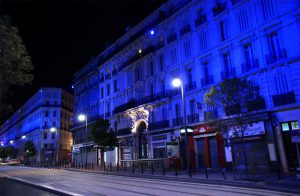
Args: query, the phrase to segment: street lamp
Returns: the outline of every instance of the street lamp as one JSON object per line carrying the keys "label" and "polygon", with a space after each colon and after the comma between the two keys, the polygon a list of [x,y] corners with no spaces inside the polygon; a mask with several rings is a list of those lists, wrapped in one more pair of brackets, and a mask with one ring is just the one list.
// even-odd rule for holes
{"label": "street lamp", "polygon": [[87,168],[87,115],[83,114],[79,114],[77,118],[78,118],[78,120],[82,122],[85,121],[85,130],[86,134],[85,141],[86,139],[85,144],[85,152],[86,156],[85,163],[85,168]]}
{"label": "street lamp", "polygon": [[182,82],[182,80],[178,78],[176,78],[172,80],[172,85],[177,88],[179,88],[180,86],[181,92],[182,101],[183,117],[183,121],[185,133],[185,137],[186,153],[186,163],[187,171],[189,174],[190,166],[190,160],[189,151],[188,146],[189,148],[188,142],[188,138],[187,134],[188,134],[187,128],[186,117],[186,113],[184,97],[184,90]]}
{"label": "street lamp", "polygon": [[[58,162],[59,159],[59,155],[58,157],[59,151],[59,137],[57,143],[56,141],[55,155],[55,162],[57,160]],[[55,135],[58,134],[57,133],[58,131],[56,127],[51,127],[50,130],[51,133],[55,133]],[[55,136],[55,140],[56,138],[56,136]]]}
{"label": "street lamp", "polygon": [[25,139],[26,139],[26,136],[24,135],[20,138]]}

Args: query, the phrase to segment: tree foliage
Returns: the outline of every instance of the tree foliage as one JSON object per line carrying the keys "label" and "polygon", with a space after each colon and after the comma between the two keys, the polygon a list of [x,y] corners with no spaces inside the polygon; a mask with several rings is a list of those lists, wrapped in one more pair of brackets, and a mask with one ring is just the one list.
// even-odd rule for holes
{"label": "tree foliage", "polygon": [[0,147],[0,157],[2,160],[3,161],[9,157],[14,159],[17,158],[18,152],[18,150],[12,146],[8,146],[10,147]]}
{"label": "tree foliage", "polygon": [[109,129],[110,124],[109,123],[107,120],[99,119],[91,125],[91,131],[94,142],[95,142],[102,152],[114,150],[113,149],[118,146],[118,141],[116,136],[113,130],[111,129]]}
{"label": "tree foliage", "polygon": [[0,16],[0,114],[7,110],[11,107],[7,102],[6,104],[7,98],[7,94],[12,86],[22,86],[31,82],[33,78],[31,73],[33,66],[30,58],[25,47],[16,27],[11,26],[9,22],[9,18],[7,17]]}
{"label": "tree foliage", "polygon": [[36,155],[36,148],[33,142],[29,140],[27,141],[26,141],[23,147],[24,153],[25,158],[28,158]]}

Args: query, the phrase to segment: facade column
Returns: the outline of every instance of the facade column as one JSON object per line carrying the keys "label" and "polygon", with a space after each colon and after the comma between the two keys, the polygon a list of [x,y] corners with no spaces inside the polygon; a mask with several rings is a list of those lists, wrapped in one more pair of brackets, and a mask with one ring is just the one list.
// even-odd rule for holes
{"label": "facade column", "polygon": [[286,157],[285,153],[284,146],[282,139],[281,131],[280,130],[280,126],[278,125],[277,127],[276,125],[275,132],[278,142],[278,147],[280,158],[279,156],[282,168],[282,171],[286,173],[288,172],[288,166]]}

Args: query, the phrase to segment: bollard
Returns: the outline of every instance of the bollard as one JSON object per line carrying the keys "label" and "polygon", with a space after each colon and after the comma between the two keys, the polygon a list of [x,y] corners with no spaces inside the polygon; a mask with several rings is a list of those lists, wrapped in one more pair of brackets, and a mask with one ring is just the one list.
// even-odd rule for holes
{"label": "bollard", "polygon": [[165,174],[165,169],[164,162],[162,162],[162,167],[163,177]]}
{"label": "bollard", "polygon": [[134,173],[134,162],[132,162],[132,173]]}
{"label": "bollard", "polygon": [[110,161],[110,172],[112,172],[112,163]]}
{"label": "bollard", "polygon": [[117,162],[117,173],[119,169],[119,162]]}
{"label": "bollard", "polygon": [[205,171],[206,179],[208,179],[208,171],[206,167],[205,166]]}
{"label": "bollard", "polygon": [[144,172],[143,163],[141,161],[141,172],[143,175]]}
{"label": "bollard", "polygon": [[189,176],[192,177],[192,164],[190,162],[189,172]]}
{"label": "bollard", "polygon": [[225,168],[222,168],[221,172],[224,180],[228,180],[227,179],[225,175]]}
{"label": "bollard", "polygon": [[153,163],[153,162],[151,162],[151,170],[152,176],[154,172]]}
{"label": "bollard", "polygon": [[93,161],[92,163],[92,172],[93,170]]}
{"label": "bollard", "polygon": [[103,163],[103,168],[104,172],[106,170],[106,166],[104,161]]}
{"label": "bollard", "polygon": [[178,175],[177,170],[177,164],[175,164],[175,176],[177,176]]}

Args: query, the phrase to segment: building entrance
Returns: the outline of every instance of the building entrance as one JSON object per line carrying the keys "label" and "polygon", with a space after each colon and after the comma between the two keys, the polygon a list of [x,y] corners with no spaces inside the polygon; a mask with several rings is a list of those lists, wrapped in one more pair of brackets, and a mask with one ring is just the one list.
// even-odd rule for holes
{"label": "building entrance", "polygon": [[136,158],[139,159],[143,159],[148,158],[147,147],[147,141],[146,134],[144,134],[146,129],[146,123],[143,121],[141,121],[138,125],[136,129],[136,133],[135,138],[136,143],[135,147],[136,149],[135,154],[136,152]]}

